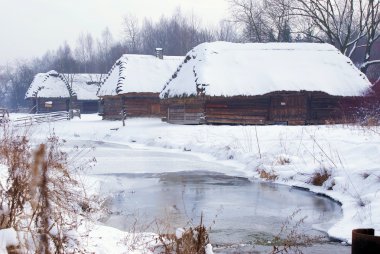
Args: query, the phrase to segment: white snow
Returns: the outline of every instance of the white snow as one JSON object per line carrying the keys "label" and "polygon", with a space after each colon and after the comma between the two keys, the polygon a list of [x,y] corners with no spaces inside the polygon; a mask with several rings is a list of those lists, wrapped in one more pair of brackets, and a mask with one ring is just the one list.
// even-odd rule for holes
{"label": "white snow", "polygon": [[19,242],[18,243],[17,232],[12,228],[6,228],[0,230],[0,253],[8,253],[6,249],[6,247],[11,246],[17,246]]}
{"label": "white snow", "polygon": [[74,95],[76,95],[78,100],[99,100],[96,94],[99,88],[99,84],[102,80],[103,74],[62,74],[53,70],[46,73],[38,73],[35,77],[26,93],[25,98],[31,98],[35,97],[44,98],[69,98],[70,96],[68,86],[71,86],[73,91]]}
{"label": "white snow", "polygon": [[244,44],[224,42],[202,43],[187,54],[187,62],[183,63],[179,71],[169,80],[160,94],[161,98],[169,97],[197,95],[197,85],[205,88],[205,95],[216,96],[260,95],[275,91],[299,91],[303,90],[312,91],[322,91],[331,95],[352,96],[360,96],[369,89],[370,83],[364,75],[354,65],[351,60],[342,54],[334,47],[328,44],[308,43],[248,43]]}
{"label": "white snow", "polygon": [[206,247],[206,251],[205,249],[206,254],[214,254],[213,249],[211,244],[207,244]]}
{"label": "white snow", "polygon": [[77,96],[78,101],[79,100],[98,100],[97,92],[99,88],[100,84],[102,80],[105,76],[105,74],[62,74],[65,75],[72,75],[73,81],[72,85],[73,87],[74,92]]}
{"label": "white snow", "polygon": [[184,228],[177,228],[175,234],[177,239],[181,239],[183,235],[186,231]]}
{"label": "white snow", "polygon": [[91,230],[88,237],[88,241],[84,242],[87,250],[91,253],[104,254],[115,253],[142,254],[153,254],[154,246],[156,246],[157,239],[157,235],[145,233],[146,234],[132,233],[124,232],[114,228],[100,225],[95,225]]}
{"label": "white snow", "polygon": [[[217,126],[206,125],[194,126],[173,125],[162,122],[158,119],[145,118],[127,119],[125,128],[120,121],[102,121],[98,115],[83,115],[81,119],[77,119],[55,123],[45,123],[30,129],[34,136],[40,139],[52,131],[62,139],[86,143],[90,141],[103,141],[134,146],[156,147],[178,153],[191,153],[201,156],[202,160],[207,160],[237,167],[231,174],[252,178],[259,178],[258,168],[278,175],[276,183],[305,187],[316,193],[323,193],[342,203],[343,217],[327,231],[331,236],[350,242],[352,228],[375,228],[376,236],[380,234],[380,199],[380,127],[368,127],[364,128],[350,125],[312,126]],[[97,253],[121,253],[125,252],[119,244],[124,237],[130,234],[101,226],[91,233],[91,239],[88,246]],[[311,179],[314,173],[326,170],[331,173],[330,179],[321,186],[315,186],[311,184]],[[97,158],[98,163],[109,162],[106,156]],[[143,253],[150,250],[141,248],[135,253]],[[133,173],[133,168],[126,167],[126,172]]]}
{"label": "white snow", "polygon": [[46,98],[66,98],[70,97],[70,95],[66,85],[63,80],[59,78],[59,74],[55,71],[51,71],[46,73],[40,73],[36,74],[33,80],[26,93],[25,98],[31,98],[35,97]]}
{"label": "white snow", "polygon": [[97,96],[118,95],[116,94],[148,92],[159,93],[162,89],[163,85],[174,72],[178,66],[182,61],[184,57],[180,56],[166,56],[162,59],[149,55],[139,55],[125,54],[114,64],[99,91]]}

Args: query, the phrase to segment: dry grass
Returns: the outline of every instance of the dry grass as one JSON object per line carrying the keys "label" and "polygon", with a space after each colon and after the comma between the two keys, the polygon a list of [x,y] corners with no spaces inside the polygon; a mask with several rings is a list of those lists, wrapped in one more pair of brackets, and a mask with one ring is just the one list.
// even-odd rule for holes
{"label": "dry grass", "polygon": [[310,236],[304,233],[301,228],[302,225],[307,217],[303,217],[298,219],[297,218],[301,210],[297,210],[288,217],[282,225],[280,230],[278,234],[274,238],[271,242],[273,247],[271,254],[275,254],[294,253],[303,254],[302,248],[310,246],[314,243],[320,242],[324,237],[322,236]]}
{"label": "dry grass", "polygon": [[276,161],[276,164],[279,165],[285,165],[290,164],[291,160],[290,162],[290,158],[283,156],[279,156]]}
{"label": "dry grass", "polygon": [[0,162],[8,167],[6,183],[0,186],[0,200],[1,204],[0,223],[0,229],[13,228],[18,232],[20,245],[9,249],[9,253],[59,253],[76,252],[80,250],[79,243],[70,237],[72,231],[77,229],[80,222],[79,215],[84,215],[91,210],[92,201],[85,196],[74,176],[70,167],[67,154],[61,151],[61,144],[58,138],[53,135],[35,149],[30,144],[27,133],[21,134],[4,126],[0,140]]}
{"label": "dry grass", "polygon": [[274,172],[276,171],[270,170],[272,171],[267,171],[264,169],[257,169],[257,171],[259,174],[260,178],[265,179],[269,181],[274,181],[278,179],[278,175]]}
{"label": "dry grass", "polygon": [[325,169],[322,169],[322,170],[313,174],[311,180],[310,178],[310,183],[316,186],[321,186],[331,177],[331,173]]}
{"label": "dry grass", "polygon": [[202,216],[199,225],[195,227],[191,227],[185,230],[179,238],[176,234],[160,234],[158,240],[160,247],[160,253],[171,254],[171,253],[182,254],[206,254],[206,246],[209,242],[209,238],[207,229],[203,223],[203,214]]}

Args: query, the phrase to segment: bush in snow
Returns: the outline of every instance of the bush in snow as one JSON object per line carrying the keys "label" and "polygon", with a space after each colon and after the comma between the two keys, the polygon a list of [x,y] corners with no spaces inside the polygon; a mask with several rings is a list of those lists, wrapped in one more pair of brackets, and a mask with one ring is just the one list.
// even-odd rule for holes
{"label": "bush in snow", "polygon": [[278,175],[276,174],[274,170],[267,170],[259,168],[256,170],[259,174],[260,178],[270,181],[274,181],[278,179]]}
{"label": "bush in snow", "polygon": [[322,170],[315,171],[310,180],[310,183],[316,186],[322,186],[331,176],[331,172],[325,169],[320,169]]}
{"label": "bush in snow", "polygon": [[45,143],[39,145],[36,151],[32,148],[26,133],[21,134],[4,126],[0,140],[0,164],[5,164],[8,170],[4,174],[7,179],[2,179],[0,187],[0,203],[1,207],[0,220],[0,229],[13,228],[18,234],[19,245],[17,249],[22,252],[55,253],[78,252],[80,248],[76,231],[83,216],[87,216],[95,206],[91,199],[86,197],[70,165],[68,155],[60,150],[61,143],[56,136],[50,136]]}
{"label": "bush in snow", "polygon": [[160,248],[163,248],[162,253],[169,254],[173,253],[182,254],[212,254],[212,248],[209,243],[209,239],[208,232],[203,222],[203,214],[199,225],[193,228],[191,227],[187,229],[177,229],[175,234],[160,234],[158,239],[161,244]]}
{"label": "bush in snow", "polygon": [[376,104],[372,104],[364,106],[359,108],[356,114],[357,121],[360,125],[365,126],[376,126],[380,125],[380,103],[374,103]]}

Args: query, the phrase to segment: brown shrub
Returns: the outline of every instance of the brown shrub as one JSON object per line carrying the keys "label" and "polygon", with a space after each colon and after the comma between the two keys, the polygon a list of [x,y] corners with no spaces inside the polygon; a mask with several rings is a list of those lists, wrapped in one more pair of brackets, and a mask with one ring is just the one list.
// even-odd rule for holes
{"label": "brown shrub", "polygon": [[206,254],[206,246],[209,242],[209,238],[207,230],[203,222],[203,216],[202,214],[200,224],[194,228],[190,227],[189,229],[185,230],[181,237],[179,238],[174,234],[160,234],[158,239],[160,242],[163,249],[163,253],[168,254],[174,253],[179,254]]}
{"label": "brown shrub", "polygon": [[5,164],[8,168],[7,180],[5,186],[0,185],[0,207],[8,212],[0,214],[0,228],[13,228],[17,231],[25,232],[25,237],[30,239],[20,239],[20,245],[17,249],[21,248],[27,252],[50,253],[64,253],[68,251],[68,242],[73,249],[76,239],[70,239],[69,232],[77,228],[79,222],[78,215],[87,213],[81,209],[80,203],[87,202],[92,204],[78,184],[72,172],[72,168],[68,163],[68,155],[60,150],[61,144],[57,136],[51,135],[44,144],[40,144],[35,151],[30,145],[27,132],[19,136],[18,131],[3,128],[0,138],[0,163]]}
{"label": "brown shrub", "polygon": [[257,169],[258,174],[259,172],[260,178],[265,179],[270,181],[274,181],[278,179],[278,175],[273,170],[269,171],[269,172],[263,169]]}
{"label": "brown shrub", "polygon": [[321,186],[330,178],[331,174],[330,172],[329,172],[325,169],[324,169],[319,172],[315,172],[310,180],[310,183],[316,186]]}

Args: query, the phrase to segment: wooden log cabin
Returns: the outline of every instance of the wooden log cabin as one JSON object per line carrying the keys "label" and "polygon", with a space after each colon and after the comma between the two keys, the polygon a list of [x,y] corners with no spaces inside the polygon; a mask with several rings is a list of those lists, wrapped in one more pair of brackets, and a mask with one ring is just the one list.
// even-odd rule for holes
{"label": "wooden log cabin", "polygon": [[81,113],[97,113],[99,108],[99,99],[96,95],[100,85],[103,74],[64,74],[53,71],[37,74],[26,93],[25,98],[30,101],[30,109],[31,113],[42,113],[58,111],[67,111],[70,109],[80,109]]}
{"label": "wooden log cabin", "polygon": [[350,103],[344,103],[343,98],[362,96],[369,88],[370,84],[366,77],[355,67],[351,61],[332,46],[327,44],[305,43],[249,43],[243,44],[223,42],[201,44],[189,52],[181,65],[164,87],[160,94],[161,100],[161,109],[165,114],[164,120],[170,123],[181,124],[284,124],[288,125],[337,123],[346,121]]}
{"label": "wooden log cabin", "polygon": [[101,104],[103,119],[114,120],[122,119],[122,112],[126,113],[127,117],[161,117],[159,94],[163,85],[169,78],[176,69],[183,59],[183,57],[171,56],[163,56],[162,51],[157,51],[157,56],[145,55],[138,55],[126,54],[116,61],[106,77],[99,90],[98,95],[101,99]]}

